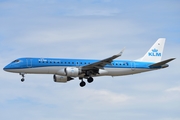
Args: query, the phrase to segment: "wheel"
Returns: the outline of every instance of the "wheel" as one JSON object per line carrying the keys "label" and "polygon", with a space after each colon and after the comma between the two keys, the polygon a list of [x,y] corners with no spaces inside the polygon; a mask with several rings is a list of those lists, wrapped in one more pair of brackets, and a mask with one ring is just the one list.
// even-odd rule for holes
{"label": "wheel", "polygon": [[92,83],[93,82],[93,78],[91,77],[90,77],[87,79],[88,83]]}
{"label": "wheel", "polygon": [[24,82],[25,79],[23,78],[22,77],[21,82]]}
{"label": "wheel", "polygon": [[83,87],[87,84],[83,81],[81,81],[80,84],[81,87]]}

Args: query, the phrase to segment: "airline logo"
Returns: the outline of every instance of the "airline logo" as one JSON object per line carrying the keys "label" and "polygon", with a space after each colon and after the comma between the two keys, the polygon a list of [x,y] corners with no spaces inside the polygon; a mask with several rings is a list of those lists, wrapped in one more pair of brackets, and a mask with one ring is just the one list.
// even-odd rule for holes
{"label": "airline logo", "polygon": [[160,57],[161,56],[161,52],[160,54],[157,49],[153,48],[155,49],[152,49],[152,51],[148,53],[148,56],[156,56]]}

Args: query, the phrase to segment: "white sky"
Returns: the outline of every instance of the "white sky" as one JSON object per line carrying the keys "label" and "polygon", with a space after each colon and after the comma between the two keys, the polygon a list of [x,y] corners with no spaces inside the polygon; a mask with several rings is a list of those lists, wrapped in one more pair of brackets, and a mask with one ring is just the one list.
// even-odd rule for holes
{"label": "white sky", "polygon": [[[0,71],[0,119],[5,120],[19,119],[28,120],[92,120],[117,120],[121,119],[130,120],[134,119],[141,120],[180,120],[180,75],[179,68],[180,64],[179,60],[180,56],[179,52],[180,50],[180,1],[176,0],[170,0],[136,1],[106,0],[2,0],[0,3],[0,65],[2,69]],[[162,70],[134,75],[119,77],[103,77],[95,78],[94,82],[85,86],[84,88],[79,87],[79,80],[77,79],[66,84],[53,82],[52,75],[26,75],[26,81],[23,83],[19,82],[21,78],[18,74],[8,73],[2,70],[5,65],[17,58],[22,57],[50,57],[103,59],[119,52],[122,48],[126,47],[124,54],[119,59],[128,59],[133,60],[142,57],[159,37],[166,37],[166,41],[163,59],[167,59],[173,57],[178,58],[170,63],[170,67]]]}

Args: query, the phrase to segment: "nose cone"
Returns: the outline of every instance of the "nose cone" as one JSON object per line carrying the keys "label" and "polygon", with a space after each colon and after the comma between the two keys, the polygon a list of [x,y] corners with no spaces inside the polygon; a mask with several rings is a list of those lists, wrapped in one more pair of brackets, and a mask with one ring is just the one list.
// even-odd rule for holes
{"label": "nose cone", "polygon": [[8,65],[4,67],[3,70],[8,72],[11,68],[11,65]]}

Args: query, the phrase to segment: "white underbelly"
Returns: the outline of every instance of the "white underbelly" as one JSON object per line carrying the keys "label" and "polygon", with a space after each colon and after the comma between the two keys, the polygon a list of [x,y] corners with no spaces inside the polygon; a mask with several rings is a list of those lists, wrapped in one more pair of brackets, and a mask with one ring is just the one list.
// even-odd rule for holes
{"label": "white underbelly", "polygon": [[[106,68],[102,70],[101,68],[99,71],[100,74],[96,75],[99,76],[118,76],[127,75],[139,73],[143,72],[150,71],[150,69],[139,69],[123,68]],[[50,67],[41,67],[33,68],[17,69],[12,69],[8,71],[11,72],[20,73],[31,74],[55,74],[60,70],[66,67],[58,66],[52,66]]]}
{"label": "white underbelly", "polygon": [[63,67],[56,66],[54,67],[40,67],[32,68],[18,69],[12,69],[8,71],[10,72],[18,73],[33,74],[54,74],[61,69],[65,68]]}
{"label": "white underbelly", "polygon": [[134,74],[148,71],[151,69],[138,69],[124,68],[106,68],[105,70],[109,71],[108,72],[108,74],[106,75],[111,76],[120,76]]}

